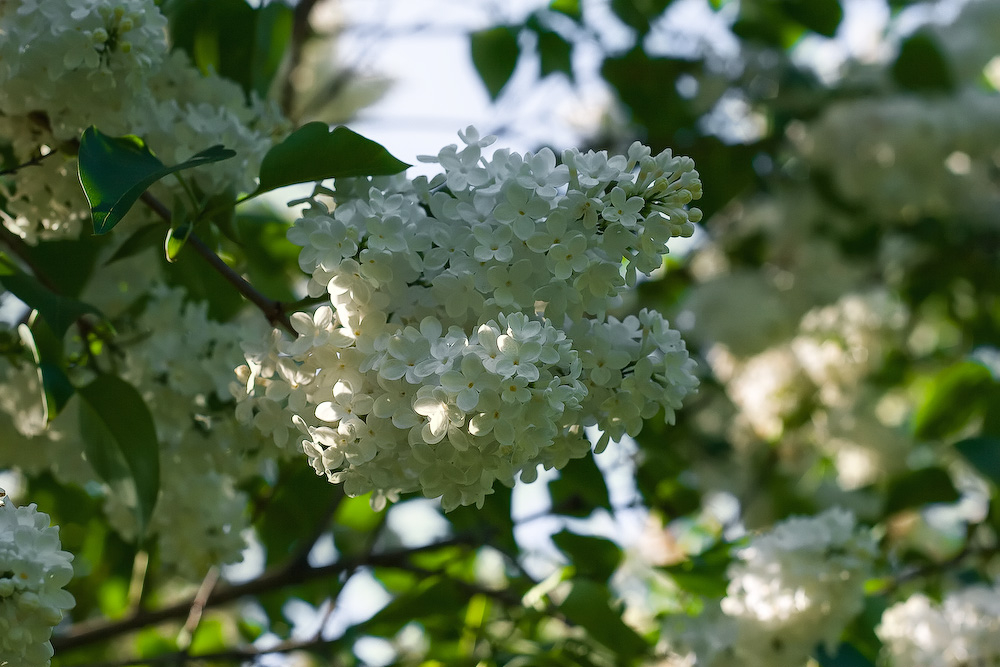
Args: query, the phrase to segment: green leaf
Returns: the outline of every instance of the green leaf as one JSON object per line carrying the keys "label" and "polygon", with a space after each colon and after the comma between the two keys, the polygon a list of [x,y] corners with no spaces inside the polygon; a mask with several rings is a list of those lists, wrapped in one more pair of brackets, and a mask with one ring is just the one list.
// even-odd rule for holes
{"label": "green leaf", "polygon": [[31,324],[30,332],[38,357],[38,363],[42,378],[43,390],[47,408],[49,422],[55,419],[76,391],[66,374],[62,338],[57,338],[43,316],[39,315]]}
{"label": "green leaf", "polygon": [[294,10],[283,2],[269,2],[256,9],[243,0],[174,0],[167,9],[173,48],[183,49],[203,74],[214,72],[237,83],[248,96],[253,91],[263,98],[267,96],[291,37]]}
{"label": "green leaf", "polygon": [[573,45],[556,32],[547,30],[538,30],[538,48],[540,59],[540,70],[543,77],[559,72],[564,74],[572,81],[574,77],[572,62],[572,55]]}
{"label": "green leaf", "polygon": [[1000,487],[1000,438],[994,437],[974,437],[959,441],[954,446],[961,456],[981,474],[995,485]]}
{"label": "green leaf", "polygon": [[517,29],[512,26],[498,26],[472,33],[470,37],[472,61],[492,100],[496,99],[513,74],[516,67],[520,52]]}
{"label": "green leaf", "polygon": [[83,315],[88,313],[100,315],[100,311],[93,306],[51,291],[32,276],[18,272],[2,273],[7,269],[3,267],[0,271],[0,283],[11,293],[31,308],[37,310],[46,320],[57,338],[61,339],[72,324]]}
{"label": "green leaf", "polygon": [[592,454],[588,453],[585,457],[571,460],[560,472],[559,478],[549,483],[549,490],[552,500],[552,512],[560,514],[581,517],[589,516],[593,510],[599,507],[611,510],[611,506],[605,479],[595,462]]}
{"label": "green leaf", "polygon": [[622,551],[615,543],[607,539],[598,537],[578,535],[568,531],[564,530],[553,535],[552,538],[557,547],[567,556],[570,562],[574,567],[578,576],[604,582],[608,580],[617,568],[622,558]]}
{"label": "green leaf", "polygon": [[353,177],[397,174],[410,166],[394,157],[381,145],[342,126],[330,130],[326,123],[315,121],[300,127],[279,144],[271,148],[264,157],[260,169],[260,184],[253,196],[292,184],[314,182],[332,178]]}
{"label": "green leaf", "polygon": [[934,503],[947,503],[957,501],[960,495],[945,470],[938,467],[928,467],[906,473],[890,481],[885,508],[885,515],[892,514],[908,508],[918,507]]}
{"label": "green leaf", "polygon": [[728,582],[727,571],[732,559],[733,544],[720,542],[703,552],[677,564],[660,568],[668,574],[681,589],[696,595],[712,598],[719,598],[725,595]]}
{"label": "green leaf", "polygon": [[781,8],[789,17],[800,23],[808,29],[828,37],[833,37],[843,18],[843,11],[839,0],[781,0]]}
{"label": "green leaf", "polygon": [[585,579],[577,579],[572,582],[572,587],[569,594],[559,607],[569,620],[585,629],[593,639],[613,650],[622,658],[635,658],[645,653],[649,648],[645,640],[623,621],[620,612],[612,608],[610,591],[605,585]]}
{"label": "green leaf", "polygon": [[166,259],[170,263],[176,262],[178,256],[193,231],[193,227],[189,222],[185,222],[172,227],[168,231],[164,243],[164,250]]}
{"label": "green leaf", "polygon": [[832,655],[827,653],[825,646],[818,647],[814,656],[820,667],[874,667],[874,664],[852,645],[843,642],[837,649],[836,653]]}
{"label": "green leaf", "polygon": [[151,152],[142,139],[133,135],[112,138],[92,126],[85,130],[81,139],[78,159],[79,165],[79,177],[92,211],[95,234],[102,235],[113,229],[145,191],[154,183],[165,176],[178,171],[228,159],[236,155],[234,151],[227,149],[220,145],[213,146],[197,154],[188,160],[168,168]]}
{"label": "green leaf", "polygon": [[990,388],[994,383],[991,373],[984,365],[971,361],[963,361],[942,370],[934,379],[914,417],[914,434],[917,438],[926,439],[942,438],[963,428],[971,418],[982,410]]}
{"label": "green leaf", "polygon": [[130,235],[105,262],[106,266],[115,262],[135,255],[151,248],[156,247],[162,235],[162,225],[159,223],[152,223],[139,228]]}
{"label": "green leaf", "polygon": [[643,35],[649,32],[653,20],[663,13],[672,0],[611,0],[611,9],[620,20]]}
{"label": "green leaf", "polygon": [[112,493],[119,494],[124,502],[132,507],[139,527],[138,534],[141,541],[153,512],[159,491],[159,445],[152,416],[141,395],[132,385],[113,375],[99,375],[93,382],[78,390],[80,398],[80,427],[86,455],[94,469],[111,488]]}
{"label": "green leaf", "polygon": [[577,21],[582,20],[582,10],[580,0],[551,0],[548,8],[552,11],[561,13],[572,18]]}
{"label": "green leaf", "polygon": [[925,32],[919,32],[907,38],[901,45],[899,54],[891,69],[893,79],[904,89],[923,92],[948,92],[954,89],[955,85],[949,65],[933,37]]}

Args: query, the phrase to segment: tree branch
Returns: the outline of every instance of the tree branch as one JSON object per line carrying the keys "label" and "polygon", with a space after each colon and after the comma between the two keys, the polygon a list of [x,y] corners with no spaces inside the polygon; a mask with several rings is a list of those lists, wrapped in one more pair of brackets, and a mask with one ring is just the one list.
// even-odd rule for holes
{"label": "tree branch", "polygon": [[[279,325],[294,336],[296,335],[282,303],[268,298],[262,294],[227,264],[192,231],[186,242],[204,259],[245,297],[260,309],[271,324]],[[166,222],[171,222],[172,217],[169,209],[147,190],[140,198],[154,213]]]}
{"label": "tree branch", "polygon": [[[342,573],[366,566],[409,567],[407,560],[411,555],[450,546],[475,544],[469,538],[463,537],[445,540],[424,546],[346,559],[320,567],[302,566],[290,567],[286,566],[266,572],[257,578],[241,584],[218,586],[203,600],[203,609],[220,606],[247,596],[257,595],[310,581],[338,576]],[[87,621],[72,625],[63,633],[53,637],[51,643],[55,652],[62,652],[114,638],[129,632],[164,622],[188,617],[196,601],[192,598],[160,609],[141,611],[123,619],[114,621],[103,620]]]}

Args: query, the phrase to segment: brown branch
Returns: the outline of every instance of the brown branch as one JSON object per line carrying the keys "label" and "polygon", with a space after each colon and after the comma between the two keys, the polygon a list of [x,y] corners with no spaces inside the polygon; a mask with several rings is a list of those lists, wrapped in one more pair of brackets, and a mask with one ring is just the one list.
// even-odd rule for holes
{"label": "brown branch", "polygon": [[[188,238],[187,243],[189,245],[248,300],[260,309],[271,324],[279,325],[294,336],[296,335],[282,303],[268,298],[259,292],[200,239],[193,231]],[[169,224],[172,219],[171,211],[160,201],[147,190],[140,198],[154,213]]]}
{"label": "brown branch", "polygon": [[[407,566],[407,559],[412,555],[449,546],[474,544],[467,538],[453,538],[423,546],[347,559],[319,567],[304,566],[290,567],[286,566],[266,572],[257,578],[241,584],[218,586],[203,600],[203,609],[217,607],[248,596],[258,595],[302,583],[337,576],[364,566],[376,566],[397,567]],[[191,599],[154,610],[143,610],[121,620],[109,621],[102,619],[75,624],[51,639],[51,645],[56,652],[62,652],[114,638],[129,632],[164,622],[188,617],[196,600]]]}
{"label": "brown branch", "polygon": [[[262,656],[324,647],[340,639],[334,639],[328,640],[320,638],[312,638],[304,641],[286,641],[269,648],[253,648],[231,649],[210,653],[190,656],[183,652],[174,652],[147,658],[131,658],[123,660],[94,663],[76,663],[71,667],[130,667],[144,665],[163,665],[174,666],[196,661],[245,662]],[[335,667],[341,663],[328,660],[325,664]]]}

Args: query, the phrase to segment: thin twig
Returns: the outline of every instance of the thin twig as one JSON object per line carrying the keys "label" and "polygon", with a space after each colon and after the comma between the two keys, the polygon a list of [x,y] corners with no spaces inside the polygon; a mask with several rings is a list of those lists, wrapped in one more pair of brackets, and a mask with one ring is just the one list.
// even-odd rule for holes
{"label": "thin twig", "polygon": [[178,636],[178,644],[185,653],[189,650],[195,634],[201,622],[207,601],[219,579],[220,573],[218,567],[212,566],[204,578],[192,602],[188,616],[182,629]]}
{"label": "thin twig", "polygon": [[57,151],[53,150],[44,155],[40,155],[26,162],[0,171],[0,176],[16,173],[19,170],[26,167],[38,165],[44,160],[59,152]]}

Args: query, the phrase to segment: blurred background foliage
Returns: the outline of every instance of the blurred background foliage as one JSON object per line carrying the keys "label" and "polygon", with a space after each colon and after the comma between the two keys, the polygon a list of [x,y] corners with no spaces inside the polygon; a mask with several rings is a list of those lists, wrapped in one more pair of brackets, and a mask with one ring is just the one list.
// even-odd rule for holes
{"label": "blurred background foliage", "polygon": [[[60,524],[63,547],[77,555],[72,625],[56,631],[56,664],[464,665],[559,666],[674,664],[660,631],[668,615],[697,611],[698,599],[724,596],[730,548],[743,534],[795,515],[842,505],[878,531],[880,577],[870,583],[865,612],[846,630],[840,653],[814,655],[823,667],[874,665],[880,648],[873,629],[883,608],[917,589],[936,596],[961,582],[993,581],[1000,524],[1000,394],[999,383],[1000,122],[992,28],[956,3],[854,1],[852,9],[880,17],[883,27],[868,52],[853,52],[830,69],[821,48],[843,38],[845,6],[837,0],[612,0],[605,2],[554,0],[536,5],[522,21],[488,25],[469,34],[469,54],[492,100],[518,94],[507,86],[520,63],[537,62],[537,78],[601,79],[613,96],[587,146],[621,153],[635,139],[694,158],[705,187],[703,228],[621,307],[619,315],[655,307],[680,326],[700,363],[702,387],[670,427],[654,417],[638,437],[600,460],[582,458],[533,486],[527,510],[511,511],[517,491],[498,488],[482,510],[462,508],[443,516],[430,501],[408,498],[380,513],[316,476],[301,460],[286,461],[250,488],[254,543],[243,568],[223,570],[223,580],[185,581],[159,568],[157,551],[139,552],[104,522],[100,498],[41,474],[27,479],[27,495]],[[292,121],[343,122],[392,84],[337,69],[336,32],[321,20],[326,3],[164,0],[174,47],[251,92],[277,99]],[[212,241],[266,294],[288,300],[300,288],[295,249],[284,238],[284,214],[261,208],[214,221]],[[224,321],[240,304],[215,274],[183,261],[166,274]],[[33,260],[51,274],[79,277],[93,270],[95,238],[33,248]],[[711,32],[675,19],[680,6],[696,4],[717,20]],[[629,521],[646,525],[639,540],[622,540],[619,525]],[[603,36],[609,24],[628,37],[611,42]],[[135,237],[137,246],[156,246],[162,239]],[[192,624],[194,601],[207,608]]]}

